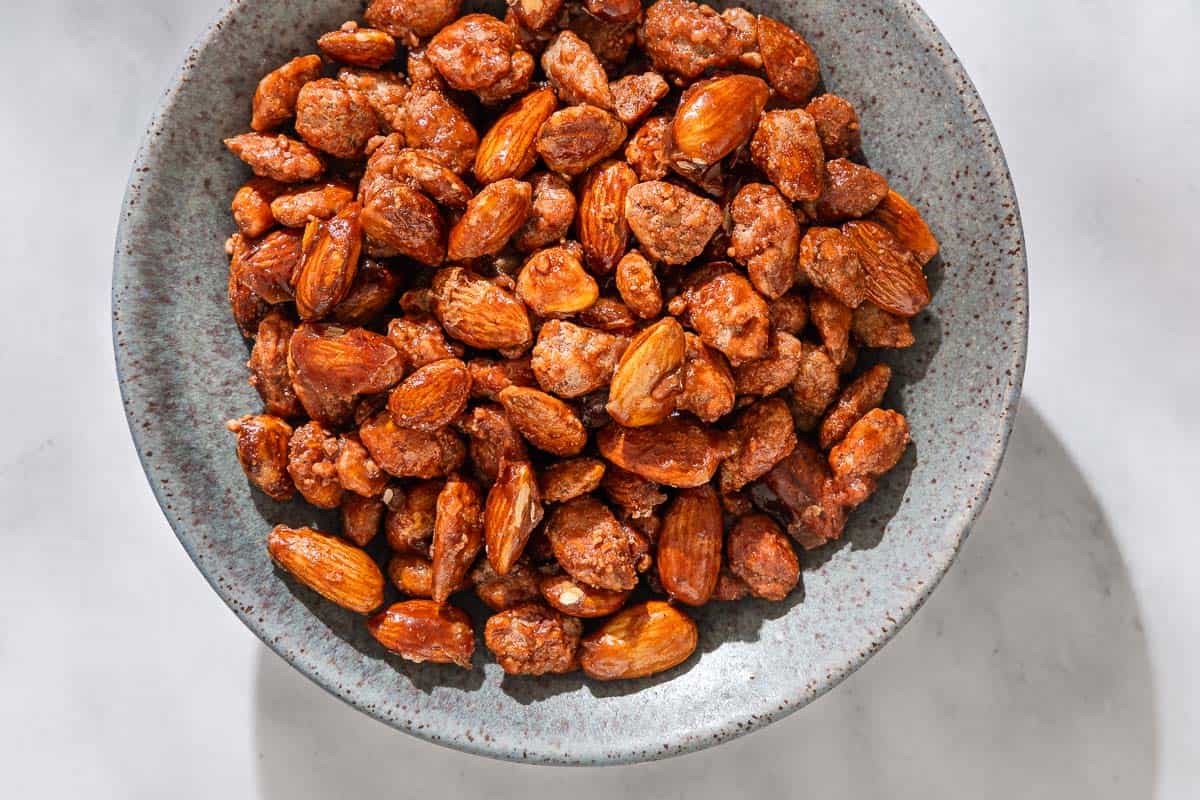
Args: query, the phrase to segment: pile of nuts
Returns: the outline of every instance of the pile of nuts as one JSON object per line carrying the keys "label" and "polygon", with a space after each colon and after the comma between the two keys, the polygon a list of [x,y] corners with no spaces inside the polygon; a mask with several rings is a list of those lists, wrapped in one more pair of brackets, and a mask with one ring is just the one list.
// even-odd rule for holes
{"label": "pile of nuts", "polygon": [[[660,0],[644,10],[638,0],[510,0],[507,17],[460,13],[460,0],[372,0],[364,19],[319,37],[321,54],[298,57],[262,78],[254,98],[251,131],[225,142],[256,174],[234,197],[229,297],[238,326],[253,343],[250,382],[262,396],[265,412],[229,422],[246,475],[267,496],[341,511],[341,535],[278,525],[268,538],[269,553],[279,566],[334,603],[361,614],[382,646],[408,659],[471,666],[476,639],[472,619],[449,601],[471,590],[491,609],[483,641],[505,671],[524,675],[582,670],[597,680],[640,677],[671,668],[691,656],[699,636],[684,608],[746,597],[783,601],[801,579],[797,553],[839,538],[849,514],[901,458],[909,439],[905,417],[880,407],[892,373],[881,363],[854,375],[858,348],[899,348],[913,343],[909,320],[931,300],[923,269],[939,246],[916,210],[861,161],[859,122],[850,102],[820,90],[818,58],[800,34],[778,21],[736,7],[723,12],[685,0]],[[365,548],[382,529],[391,553],[383,570]],[[384,607],[388,581],[407,599]]]}

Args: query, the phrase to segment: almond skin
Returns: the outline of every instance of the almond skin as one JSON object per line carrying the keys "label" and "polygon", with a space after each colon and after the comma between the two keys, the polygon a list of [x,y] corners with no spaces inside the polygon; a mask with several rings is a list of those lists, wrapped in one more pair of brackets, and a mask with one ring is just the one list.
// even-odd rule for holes
{"label": "almond skin", "polygon": [[785,99],[793,103],[805,103],[818,87],[820,80],[820,66],[817,56],[802,36],[784,24],[761,14],[758,18],[758,42],[764,68],[773,89]]}
{"label": "almond skin", "polygon": [[900,244],[914,255],[922,267],[926,264],[939,252],[939,243],[918,211],[904,197],[894,190],[889,190],[887,195],[871,215],[870,219],[882,225],[889,230]]}
{"label": "almond skin", "polygon": [[509,240],[525,222],[531,212],[532,188],[529,183],[506,178],[487,185],[467,205],[465,213],[450,231],[448,243],[447,258],[451,261],[464,261],[499,252]]}
{"label": "almond skin", "polygon": [[723,539],[723,516],[719,498],[711,486],[705,486],[681,491],[672,502],[664,516],[658,542],[657,561],[660,582],[669,595],[679,601],[694,606],[702,605],[710,599],[716,586],[720,571]]}
{"label": "almond skin", "polygon": [[462,583],[483,544],[481,501],[479,490],[473,482],[452,476],[442,489],[437,499],[432,548],[432,596],[435,601],[444,602]]}
{"label": "almond skin", "polygon": [[388,401],[388,407],[397,425],[418,430],[431,431],[449,424],[465,409],[469,398],[471,379],[465,364],[457,359],[444,359],[421,367],[392,391]]}
{"label": "almond skin", "polygon": [[666,317],[642,331],[632,340],[619,361],[610,386],[607,411],[616,422],[627,427],[641,427],[662,422],[674,411],[677,397],[682,389],[682,371],[686,350],[686,342],[683,329],[674,318]]}
{"label": "almond skin", "polygon": [[513,424],[534,447],[559,456],[576,456],[587,442],[587,433],[574,409],[559,399],[534,388],[511,386],[500,392],[499,399]]}
{"label": "almond skin", "polygon": [[695,623],[681,611],[660,600],[629,607],[612,618],[601,628],[583,639],[581,647],[581,665],[588,676],[602,681],[644,677],[667,670],[685,661],[694,651],[698,642],[698,633]]}
{"label": "almond skin", "polygon": [[367,620],[367,629],[387,649],[410,661],[454,664],[465,669],[470,669],[475,645],[475,637],[469,616],[458,608],[423,599],[417,599],[396,603]]}
{"label": "almond skin", "polygon": [[488,494],[484,515],[484,533],[488,560],[499,575],[507,575],[522,553],[532,531],[540,523],[543,513],[536,474],[529,462],[512,462],[502,459],[496,480]]}
{"label": "almond skin", "polygon": [[849,239],[857,255],[866,277],[866,298],[885,311],[904,317],[912,317],[930,303],[931,295],[925,277],[915,256],[901,245],[888,229],[878,223],[866,220],[855,220],[842,225],[842,230]]}
{"label": "almond skin", "polygon": [[362,246],[361,207],[358,203],[349,203],[328,222],[313,220],[304,233],[304,255],[295,282],[295,296],[297,311],[302,320],[321,319],[348,295],[356,275]]}
{"label": "almond skin", "polygon": [[543,317],[567,316],[583,310],[594,304],[599,295],[599,288],[594,278],[585,271],[582,264],[573,252],[565,247],[554,247],[537,252],[527,260],[517,278],[517,296],[537,315]]}
{"label": "almond skin", "polygon": [[586,176],[580,190],[577,220],[577,231],[589,268],[596,274],[604,275],[613,272],[626,251],[630,232],[625,215],[625,205],[627,192],[638,183],[637,175],[629,165],[620,161],[608,161],[594,167]]}
{"label": "almond skin", "polygon": [[639,428],[627,428],[613,423],[599,431],[596,439],[599,450],[606,459],[620,467],[653,482],[684,488],[699,486],[711,480],[726,452],[718,433],[684,417],[675,417],[657,425]]}
{"label": "almond skin", "polygon": [[902,456],[909,441],[909,430],[906,418],[894,411],[875,408],[868,412],[851,427],[842,441],[829,452],[829,464],[838,479],[860,478],[877,478],[893,468]]}
{"label": "almond skin", "polygon": [[269,555],[277,564],[307,586],[338,605],[361,614],[369,613],[383,603],[384,578],[379,568],[365,551],[335,536],[325,534],[310,528],[291,528],[279,524],[272,530],[267,543]]}
{"label": "almond skin", "polygon": [[685,175],[712,165],[748,141],[766,104],[770,89],[762,79],[750,75],[734,74],[705,83],[686,93],[675,116],[672,129],[674,150],[672,158],[673,165]]}
{"label": "almond skin", "polygon": [[611,591],[597,588],[576,580],[567,574],[543,576],[539,585],[540,592],[547,603],[562,613],[581,618],[595,618],[608,616],[621,608],[632,592],[626,591]]}
{"label": "almond skin", "polygon": [[323,34],[317,41],[318,47],[328,56],[337,61],[352,65],[377,69],[396,57],[396,41],[391,35],[384,31],[367,28],[349,27]]}
{"label": "almond skin", "polygon": [[526,310],[522,303],[510,293],[481,277],[460,268],[451,268],[439,272],[435,278],[433,287],[435,295],[434,310],[436,316],[449,335],[470,346],[482,349],[522,349],[532,343],[532,330]]}
{"label": "almond skin", "polygon": [[513,104],[493,125],[484,135],[475,158],[474,173],[481,184],[488,184],[507,178],[520,178],[530,171],[537,159],[536,142],[537,135],[542,125],[558,107],[557,99],[553,90],[545,88],[530,93]]}

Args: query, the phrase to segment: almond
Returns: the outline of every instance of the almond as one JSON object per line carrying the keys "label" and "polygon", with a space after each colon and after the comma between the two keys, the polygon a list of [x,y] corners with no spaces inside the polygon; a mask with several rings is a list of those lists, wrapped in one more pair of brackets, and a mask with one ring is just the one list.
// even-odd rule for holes
{"label": "almond", "polygon": [[291,337],[288,353],[288,371],[297,396],[305,411],[314,419],[327,424],[341,426],[351,422],[356,397],[388,391],[403,376],[404,358],[386,337],[360,328],[347,329],[324,323],[299,325]]}
{"label": "almond", "polygon": [[816,201],[824,191],[826,179],[825,157],[814,119],[802,109],[768,110],[762,116],[751,142],[751,155],[754,163],[789,200],[799,203]]}
{"label": "almond", "polygon": [[835,404],[830,408],[819,429],[819,445],[824,449],[828,449],[844,438],[852,426],[868,412],[881,404],[891,378],[891,369],[885,364],[876,364],[864,372],[844,389]]}
{"label": "almond", "polygon": [[625,254],[618,263],[615,278],[616,287],[622,299],[639,318],[646,319],[653,319],[661,313],[663,305],[662,290],[652,264],[639,252],[634,250]]}
{"label": "almond", "polygon": [[628,164],[618,161],[608,161],[594,167],[585,178],[580,189],[577,222],[577,231],[588,265],[593,272],[602,275],[613,272],[626,250],[630,231],[625,216],[625,203],[628,190],[638,183],[636,174]]}
{"label": "almond", "polygon": [[428,599],[432,597],[432,563],[427,557],[413,553],[396,553],[389,559],[386,570],[389,579],[399,592],[409,596]]}
{"label": "almond", "polygon": [[564,175],[571,176],[580,174],[617,151],[623,145],[627,132],[626,126],[613,115],[599,108],[585,104],[570,107],[557,111],[548,118],[539,131],[536,146],[538,152],[549,168]]}
{"label": "almond", "polygon": [[236,156],[248,165],[257,176],[269,178],[284,183],[296,183],[314,180],[324,172],[325,164],[318,151],[306,144],[283,135],[270,135],[254,133],[246,133],[225,140],[224,144]]}
{"label": "almond", "polygon": [[669,595],[680,602],[696,606],[704,604],[711,598],[720,573],[723,538],[723,520],[721,504],[716,492],[710,485],[680,491],[665,513],[657,545],[657,563],[660,582]]}
{"label": "almond", "polygon": [[646,544],[635,530],[617,520],[609,508],[594,497],[584,495],[555,508],[544,529],[559,563],[573,578],[595,587],[612,591],[629,591],[637,585],[637,572]]}
{"label": "almond", "polygon": [[474,173],[481,184],[488,184],[507,178],[521,178],[531,170],[537,158],[536,139],[541,126],[557,108],[557,101],[553,89],[545,88],[531,92],[510,106],[484,135],[475,158]]}
{"label": "almond", "polygon": [[457,359],[444,359],[422,367],[407,378],[391,392],[388,401],[388,408],[396,425],[419,430],[432,431],[449,423],[465,409],[469,396],[471,379],[464,363]]}
{"label": "almond", "polygon": [[840,479],[855,478],[877,478],[893,468],[902,456],[909,441],[909,428],[904,416],[894,411],[876,408],[868,412],[851,427],[842,441],[829,452],[829,463],[836,477]]}
{"label": "almond", "polygon": [[513,424],[534,447],[559,456],[576,456],[586,444],[587,433],[574,409],[559,399],[534,388],[511,386],[500,392],[499,399]]}
{"label": "almond", "polygon": [[625,218],[645,253],[654,260],[676,265],[685,264],[699,256],[722,223],[721,209],[716,203],[672,184],[660,181],[647,181],[631,187],[625,197]]}
{"label": "almond", "polygon": [[487,185],[468,203],[465,213],[449,232],[447,256],[450,261],[463,261],[498,253],[524,223],[530,214],[532,198],[531,184],[510,178],[506,178]]}
{"label": "almond", "polygon": [[800,577],[799,562],[790,542],[773,520],[762,514],[750,514],[739,519],[730,532],[726,544],[726,552],[730,571],[745,582],[753,596],[772,601],[783,601],[798,584]]}
{"label": "almond", "polygon": [[908,319],[885,311],[871,302],[864,302],[854,310],[851,326],[851,331],[855,339],[866,347],[883,348],[904,348],[912,345],[915,341]]}
{"label": "almond", "polygon": [[702,172],[748,141],[767,102],[770,89],[762,79],[749,75],[735,74],[699,84],[685,92],[672,126],[672,166],[685,175]]}
{"label": "almond", "polygon": [[735,379],[725,358],[717,351],[709,347],[695,334],[688,332],[685,336],[687,349],[683,371],[683,387],[676,404],[678,410],[690,412],[704,422],[713,422],[732,411],[736,402]]}
{"label": "almond", "polygon": [[616,422],[627,427],[640,427],[660,423],[674,411],[676,399],[682,388],[682,372],[686,350],[686,343],[683,329],[674,318],[666,317],[641,332],[630,342],[616,368],[610,387],[607,411]]}
{"label": "almond", "polygon": [[554,247],[537,252],[527,260],[518,276],[516,287],[518,297],[537,315],[543,317],[567,316],[583,310],[593,305],[599,295],[599,288],[595,280],[585,271],[581,262],[570,249],[563,247]]}
{"label": "almond", "polygon": [[369,613],[383,603],[384,578],[377,565],[365,551],[335,536],[325,534],[310,528],[292,528],[278,524],[268,536],[268,552],[275,562],[302,583],[338,605],[361,614]]}
{"label": "almond", "polygon": [[329,219],[353,201],[355,197],[354,187],[343,182],[327,182],[323,183],[296,187],[278,194],[270,203],[270,210],[273,216],[281,225],[297,228],[303,228],[313,219]]}
{"label": "almond", "polygon": [[681,611],[662,601],[650,601],[626,609],[612,618],[601,628],[583,639],[580,662],[587,675],[598,680],[630,679],[644,677],[669,669],[685,661],[694,651],[698,642],[698,633],[695,623]]}
{"label": "almond", "polygon": [[433,286],[435,295],[434,310],[436,316],[449,335],[472,347],[483,349],[522,349],[532,343],[532,328],[524,305],[510,293],[491,282],[461,268],[449,268],[436,274]]}
{"label": "almond", "polygon": [[560,461],[549,465],[542,471],[539,481],[539,490],[544,503],[560,503],[591,492],[599,487],[606,470],[604,462],[598,459],[583,457]]}
{"label": "almond", "polygon": [[869,218],[887,228],[901,245],[914,254],[921,266],[927,264],[939,252],[939,244],[919,212],[904,197],[894,190],[890,190]]}
{"label": "almond", "polygon": [[547,603],[562,613],[581,618],[594,618],[608,616],[621,608],[632,592],[626,591],[611,591],[596,588],[579,581],[566,574],[544,576],[539,583],[540,592]]}
{"label": "almond", "polygon": [[532,531],[541,520],[543,514],[536,475],[529,462],[512,462],[502,459],[495,482],[488,494],[483,521],[488,561],[499,575],[506,575],[521,555]]}
{"label": "almond", "polygon": [[398,179],[409,181],[436,202],[448,208],[461,209],[467,206],[472,196],[471,190],[462,179],[449,168],[432,158],[432,152],[423,152],[411,149],[404,149],[397,154],[393,163],[393,174]]}
{"label": "almond", "polygon": [[848,236],[866,276],[866,298],[884,310],[903,317],[912,317],[929,304],[931,297],[927,282],[916,257],[909,251],[881,224],[867,220],[855,220],[842,225],[842,231]]}
{"label": "almond", "polygon": [[411,482],[406,489],[394,488],[385,491],[382,498],[389,508],[385,518],[385,533],[389,547],[398,553],[412,553],[428,558],[433,533],[437,499],[443,485],[441,481],[426,480]]}
{"label": "almond", "polygon": [[322,52],[334,60],[351,65],[377,69],[396,57],[396,40],[385,31],[346,25],[342,29],[324,34],[318,39],[317,43]]}
{"label": "almond", "polygon": [[258,239],[249,239],[235,235],[231,265],[231,276],[256,295],[272,305],[294,300],[293,278],[300,267],[303,256],[302,236],[296,231],[288,230],[275,230]]}
{"label": "almond", "polygon": [[758,42],[764,68],[773,89],[786,100],[795,103],[804,103],[814,93],[820,82],[820,66],[817,56],[802,36],[787,26],[771,18],[759,15],[758,20]]}
{"label": "almond", "polygon": [[450,429],[444,428],[429,432],[402,428],[396,425],[389,412],[385,410],[376,414],[363,423],[359,431],[360,438],[369,451],[373,460],[384,470],[395,477],[408,477],[429,478],[445,475],[460,467],[465,460],[466,449],[460,438]]}
{"label": "almond", "polygon": [[483,545],[481,498],[478,488],[470,481],[451,476],[446,482],[437,498],[432,547],[432,598],[438,602],[443,602],[460,586]]}
{"label": "almond", "polygon": [[360,222],[361,206],[351,202],[327,222],[313,220],[304,232],[304,255],[295,280],[295,296],[298,315],[305,320],[318,319],[327,315],[349,292],[357,272],[363,234]]}
{"label": "almond", "polygon": [[538,603],[528,603],[498,613],[489,618],[485,627],[485,644],[507,674],[534,675],[571,672],[579,666],[576,656],[583,625],[578,619],[567,617]]}
{"label": "almond", "polygon": [[684,488],[699,486],[710,481],[727,452],[719,433],[684,417],[675,417],[657,425],[638,428],[626,428],[614,423],[600,430],[597,435],[597,447],[606,459],[620,467],[653,482]]}
{"label": "almond", "polygon": [[499,612],[521,605],[539,600],[538,580],[539,575],[525,559],[517,561],[506,575],[499,575],[485,557],[479,560],[468,576],[469,581],[473,584],[476,596],[492,611]]}
{"label": "almond", "polygon": [[231,210],[236,224],[243,237],[256,238],[266,234],[275,224],[275,218],[272,213],[271,206],[273,200],[286,190],[285,186],[271,179],[255,177],[249,181],[238,190],[231,204]]}
{"label": "almond", "polygon": [[469,670],[475,645],[475,638],[470,618],[466,613],[454,607],[437,603],[431,600],[418,599],[396,603],[368,620],[367,625],[369,631],[384,647],[408,660],[416,662],[452,663]]}
{"label": "almond", "polygon": [[248,479],[263,492],[273,499],[283,501],[291,499],[294,493],[293,483],[287,471],[289,456],[289,445],[293,432],[292,427],[279,417],[265,415],[249,415],[226,423],[226,428],[236,434],[236,448],[239,461]]}

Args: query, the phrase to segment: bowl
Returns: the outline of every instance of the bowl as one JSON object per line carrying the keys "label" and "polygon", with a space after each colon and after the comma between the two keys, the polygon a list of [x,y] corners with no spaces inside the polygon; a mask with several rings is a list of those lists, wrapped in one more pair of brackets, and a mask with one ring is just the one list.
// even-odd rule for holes
{"label": "bowl", "polygon": [[407,662],[386,653],[367,633],[362,618],[334,606],[272,567],[264,542],[273,523],[333,525],[337,522],[302,503],[278,504],[249,488],[222,422],[261,407],[246,378],[247,349],[227,309],[225,240],[233,229],[227,203],[248,172],[221,146],[222,139],[245,130],[257,77],[296,55],[313,51],[316,37],[361,13],[361,0],[328,0],[295,13],[289,0],[248,0],[231,4],[193,45],[153,119],[132,169],[116,244],[113,286],[113,328],[119,378],[130,429],[152,489],[183,547],[223,601],[274,651],[334,695],[399,730],[475,754],[543,764],[607,764],[656,759],[716,744],[761,727],[802,707],[844,679],[905,625],[946,571],[985,501],[1005,448],[1019,394],[1028,329],[1025,254],[1017,204],[999,142],[977,93],[951,49],[917,5],[907,0],[754,0],[752,10],[779,18],[804,33],[820,55],[827,89],[850,99],[860,112],[867,158],[921,210],[942,244],[942,255],[928,266],[934,302],[914,320],[915,347],[883,355],[896,374],[886,403],[908,415],[914,445],[869,502],[857,510],[842,540],[804,555],[803,587],[784,603],[711,604],[697,611],[701,644],[690,660],[659,676],[627,682],[595,683],[580,675],[508,678],[479,646],[473,671]]}

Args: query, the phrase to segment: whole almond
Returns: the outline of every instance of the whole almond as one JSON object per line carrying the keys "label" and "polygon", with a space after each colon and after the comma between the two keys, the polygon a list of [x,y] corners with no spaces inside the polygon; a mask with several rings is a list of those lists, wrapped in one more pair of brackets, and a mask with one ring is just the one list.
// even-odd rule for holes
{"label": "whole almond", "polygon": [[784,600],[798,584],[800,577],[799,563],[791,544],[773,520],[762,514],[750,514],[740,518],[729,533],[726,550],[730,571],[743,580],[755,597],[775,601]]}
{"label": "whole almond", "polygon": [[539,251],[528,259],[518,275],[516,288],[518,297],[537,315],[543,317],[567,316],[583,310],[594,304],[599,295],[599,289],[595,279],[584,270],[583,265],[572,250],[565,247],[554,247]]}
{"label": "whole almond", "polygon": [[890,470],[901,458],[909,441],[909,428],[904,416],[894,411],[876,408],[868,412],[852,426],[843,439],[829,453],[829,464],[837,478],[876,478]]}
{"label": "whole almond", "polygon": [[499,399],[513,424],[534,447],[559,456],[576,456],[586,444],[587,433],[574,409],[561,400],[539,390],[526,387],[511,386],[500,392]]}
{"label": "whole almond", "polygon": [[451,261],[464,261],[499,252],[509,240],[525,222],[531,212],[532,190],[530,183],[507,178],[489,184],[470,200],[462,217],[449,232],[447,258]]}
{"label": "whole almond", "polygon": [[428,558],[414,553],[396,553],[389,559],[386,569],[388,577],[397,590],[408,596],[428,599],[432,597],[432,563]]}
{"label": "whole almond", "polygon": [[305,323],[296,328],[289,342],[288,357],[288,372],[296,394],[306,413],[316,421],[341,427],[352,421],[355,401],[360,396],[386,392],[399,381],[404,372],[404,358],[386,337],[361,328],[345,329],[339,326],[322,323]]}
{"label": "whole almond", "polygon": [[723,538],[723,520],[721,504],[716,492],[710,485],[679,492],[665,513],[657,545],[657,563],[660,582],[669,595],[679,601],[694,606],[702,605],[711,598],[720,573]]}
{"label": "whole almond", "polygon": [[632,340],[619,361],[610,386],[607,411],[616,422],[627,427],[639,427],[656,424],[666,419],[675,409],[676,399],[682,388],[682,372],[686,351],[686,342],[683,329],[673,317],[665,317],[641,332]]}
{"label": "whole almond", "polygon": [[539,583],[540,592],[547,603],[562,613],[581,618],[596,618],[610,615],[621,608],[631,593],[630,591],[612,591],[597,588],[576,580],[567,574],[545,575]]}
{"label": "whole almond", "polygon": [[581,457],[557,462],[549,465],[542,471],[539,481],[539,490],[544,503],[557,503],[566,501],[591,492],[599,487],[606,470],[604,462],[594,458]]}
{"label": "whole almond", "polygon": [[289,444],[294,431],[286,421],[275,416],[264,414],[246,416],[226,423],[226,428],[236,435],[236,448],[239,461],[248,479],[263,492],[273,499],[281,501],[290,500],[294,493],[293,483],[287,471],[289,456]]}
{"label": "whole almond", "polygon": [[617,151],[623,145],[627,132],[626,126],[613,115],[597,107],[584,104],[570,107],[557,111],[548,118],[539,131],[536,146],[538,153],[549,168],[564,175],[571,176],[580,174]]}
{"label": "whole almond", "polygon": [[492,611],[499,612],[540,599],[538,584],[539,573],[524,559],[517,561],[506,575],[499,575],[485,557],[479,560],[468,576],[477,597]]}
{"label": "whole almond", "polygon": [[357,203],[350,203],[327,222],[312,220],[304,235],[304,254],[295,282],[296,311],[303,320],[318,319],[327,315],[349,292],[357,272],[362,243],[362,230],[360,222],[361,206]]}
{"label": "whole almond", "polygon": [[805,103],[820,84],[820,66],[816,54],[800,34],[780,22],[768,17],[759,15],[758,20],[758,44],[764,67],[771,85],[780,96],[793,103]]}
{"label": "whole almond", "polygon": [[495,482],[488,493],[483,522],[488,561],[499,575],[507,575],[522,553],[531,533],[541,520],[543,513],[536,475],[529,462],[512,462],[502,459]]}
{"label": "whole almond", "polygon": [[338,605],[361,614],[369,613],[383,603],[384,578],[379,568],[365,551],[339,538],[306,527],[298,528],[277,525],[269,535],[267,545],[270,556],[281,567],[307,586]]}
{"label": "whole almond", "polygon": [[396,57],[396,41],[389,33],[379,30],[347,26],[342,29],[324,34],[317,41],[318,46],[329,58],[351,65],[377,69]]}
{"label": "whole almond", "polygon": [[510,293],[491,282],[461,268],[449,268],[436,274],[433,286],[435,297],[434,312],[448,335],[472,347],[483,349],[522,349],[532,342],[532,328],[524,305]]}
{"label": "whole almond", "polygon": [[608,161],[594,167],[586,176],[580,189],[577,219],[577,231],[589,268],[598,275],[610,274],[626,252],[630,230],[625,217],[625,199],[629,189],[638,183],[637,175],[629,165],[620,161]]}
{"label": "whole almond", "polygon": [[295,187],[281,193],[271,201],[270,210],[274,218],[281,225],[303,229],[312,219],[329,219],[355,199],[354,186],[338,181],[322,183]]}
{"label": "whole almond", "polygon": [[418,430],[432,431],[451,422],[465,409],[469,398],[471,379],[465,364],[457,359],[445,359],[423,366],[407,378],[391,392],[388,401],[388,408],[397,425]]}
{"label": "whole almond", "polygon": [[939,243],[920,214],[904,197],[894,190],[889,190],[887,195],[869,218],[882,225],[890,231],[899,243],[916,257],[920,265],[924,266],[938,253]]}
{"label": "whole almond", "polygon": [[866,278],[866,298],[885,311],[904,317],[912,317],[929,304],[931,297],[927,282],[916,257],[899,243],[889,230],[879,223],[867,220],[854,220],[843,225],[842,230],[849,239],[858,257]]}
{"label": "whole almond", "polygon": [[586,674],[598,680],[630,679],[648,676],[671,668],[685,661],[694,651],[698,642],[698,633],[695,623],[681,611],[664,602],[651,601],[625,609],[613,617],[601,628],[582,640],[581,664]]}
{"label": "whole almond", "polygon": [[710,481],[727,451],[718,433],[684,417],[675,417],[653,426],[638,428],[628,428],[612,423],[598,432],[596,441],[601,454],[608,460],[620,467],[653,482],[684,488],[699,486]]}
{"label": "whole almond", "polygon": [[765,81],[752,75],[734,74],[703,83],[685,93],[674,119],[672,130],[673,151],[672,162],[685,176],[693,171],[703,171],[748,141],[766,104],[770,91]]}
{"label": "whole almond", "polygon": [[483,545],[481,497],[479,490],[473,482],[453,476],[446,481],[437,499],[432,547],[432,596],[435,601],[442,603],[460,586]]}
{"label": "whole almond", "polygon": [[231,277],[268,303],[273,304],[283,303],[294,299],[293,282],[303,259],[303,240],[299,232],[287,229],[273,230],[257,240],[235,235],[230,269]]}
{"label": "whole almond", "polygon": [[466,613],[454,607],[423,599],[416,599],[396,603],[368,620],[367,625],[369,631],[384,647],[408,660],[416,662],[452,663],[469,670],[475,645],[475,638],[470,618]]}
{"label": "whole almond", "polygon": [[536,139],[541,126],[557,108],[557,99],[552,89],[544,88],[532,92],[517,101],[504,112],[484,135],[475,158],[474,173],[481,184],[486,184],[507,178],[521,178],[531,170],[537,158]]}

